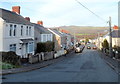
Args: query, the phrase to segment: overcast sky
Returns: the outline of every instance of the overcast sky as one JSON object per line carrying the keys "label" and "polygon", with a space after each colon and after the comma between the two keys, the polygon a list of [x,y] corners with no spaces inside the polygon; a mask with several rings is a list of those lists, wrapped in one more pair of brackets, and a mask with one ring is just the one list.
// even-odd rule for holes
{"label": "overcast sky", "polygon": [[13,6],[21,6],[21,15],[24,17],[30,17],[32,22],[36,23],[38,20],[42,20],[44,24],[45,27],[53,27],[74,25],[81,26],[105,26],[106,24],[106,22],[109,18],[110,15],[112,18],[112,25],[118,25],[118,1],[120,0],[77,0],[79,1],[88,8],[98,15],[104,19],[105,20],[102,20],[91,13],[89,11],[79,4],[74,0],[19,0],[19,3],[18,0],[0,0],[0,8],[11,10],[12,5]]}

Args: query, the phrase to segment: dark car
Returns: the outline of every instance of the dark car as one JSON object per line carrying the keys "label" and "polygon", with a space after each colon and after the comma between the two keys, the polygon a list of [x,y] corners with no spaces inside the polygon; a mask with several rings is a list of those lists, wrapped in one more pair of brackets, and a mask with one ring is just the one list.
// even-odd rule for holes
{"label": "dark car", "polygon": [[87,46],[87,49],[91,49],[91,47],[89,46]]}

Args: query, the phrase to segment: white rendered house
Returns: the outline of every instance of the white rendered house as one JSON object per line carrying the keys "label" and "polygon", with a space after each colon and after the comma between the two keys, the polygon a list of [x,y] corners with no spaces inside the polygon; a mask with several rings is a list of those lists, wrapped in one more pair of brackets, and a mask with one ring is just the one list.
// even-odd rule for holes
{"label": "white rendered house", "polygon": [[17,55],[21,56],[21,58],[27,58],[29,54],[34,54],[34,26],[30,22],[20,15],[20,8],[19,6],[15,6],[12,11],[7,10],[3,9],[0,8],[0,52],[3,52],[1,51],[5,52],[12,51],[16,52]]}
{"label": "white rendered house", "polygon": [[40,24],[36,23],[38,24],[33,24],[34,26],[34,37],[35,41],[34,39],[35,46],[35,50],[37,47],[37,43],[41,42],[45,43],[44,42],[50,41],[53,42],[53,35],[48,29],[44,27]]}

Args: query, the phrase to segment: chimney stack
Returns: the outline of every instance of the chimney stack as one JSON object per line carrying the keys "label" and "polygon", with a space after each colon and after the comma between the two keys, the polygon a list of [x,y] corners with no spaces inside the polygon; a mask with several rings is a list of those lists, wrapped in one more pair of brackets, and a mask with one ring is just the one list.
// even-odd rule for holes
{"label": "chimney stack", "polygon": [[43,26],[43,21],[39,21],[36,23]]}
{"label": "chimney stack", "polygon": [[24,18],[30,22],[30,18],[28,17],[26,17]]}
{"label": "chimney stack", "polygon": [[13,6],[12,9],[12,11],[18,14],[20,14],[20,6]]}
{"label": "chimney stack", "polygon": [[118,30],[118,26],[114,25],[113,29],[116,30]]}

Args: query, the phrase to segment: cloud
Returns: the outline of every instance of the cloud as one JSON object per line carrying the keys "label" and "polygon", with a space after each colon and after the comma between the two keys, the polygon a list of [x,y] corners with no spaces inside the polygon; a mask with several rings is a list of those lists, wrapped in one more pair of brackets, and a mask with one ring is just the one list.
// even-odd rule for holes
{"label": "cloud", "polygon": [[[70,0],[2,0],[0,2],[46,2],[44,3],[50,2],[54,2],[52,1],[58,2],[62,2],[66,1],[69,2]],[[104,2],[116,2],[117,1],[118,2],[120,0],[79,0],[77,1],[90,3],[99,2],[97,3]],[[71,0],[72,1],[73,1],[75,0]]]}
{"label": "cloud", "polygon": [[[25,16],[29,16],[30,17],[32,22],[37,22],[39,20],[43,20],[44,24],[44,26],[54,26],[71,25],[94,25],[92,26],[100,25],[104,25],[105,23],[98,18],[92,14],[87,10],[84,8],[74,0],[29,0],[1,0],[0,2],[3,1],[0,4],[0,6],[4,8],[11,9],[11,6],[16,5],[20,5],[21,7],[21,15]],[[119,0],[77,0],[79,1],[95,13],[100,16],[106,20],[108,20],[108,17],[111,16],[112,16],[112,22],[113,24],[117,24],[117,20],[115,19],[119,18],[117,16],[118,13],[117,8],[118,10],[117,5]],[[15,2],[17,3],[12,3]]]}

